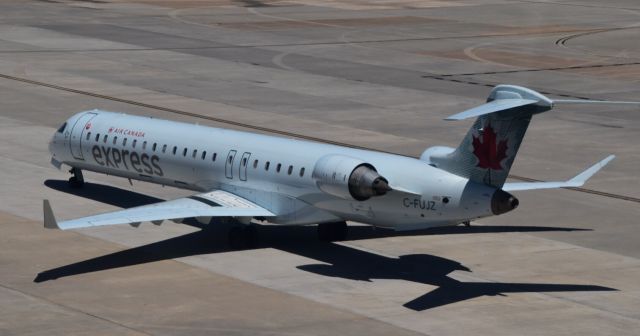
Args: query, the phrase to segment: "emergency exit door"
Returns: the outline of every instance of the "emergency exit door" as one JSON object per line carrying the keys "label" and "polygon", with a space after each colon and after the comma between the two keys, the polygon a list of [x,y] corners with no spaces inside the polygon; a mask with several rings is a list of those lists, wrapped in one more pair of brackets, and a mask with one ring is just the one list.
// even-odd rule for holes
{"label": "emergency exit door", "polygon": [[225,174],[228,179],[233,179],[233,167],[234,161],[237,151],[235,150],[230,150],[226,159],[225,166]]}

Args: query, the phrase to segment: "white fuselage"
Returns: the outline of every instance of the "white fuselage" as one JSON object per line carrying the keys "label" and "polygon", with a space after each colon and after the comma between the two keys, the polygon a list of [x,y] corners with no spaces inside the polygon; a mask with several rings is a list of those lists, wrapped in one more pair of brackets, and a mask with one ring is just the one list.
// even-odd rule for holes
{"label": "white fuselage", "polygon": [[[270,222],[279,224],[298,225],[349,220],[402,230],[456,224],[466,220],[492,215],[491,198],[496,189],[458,176],[433,167],[421,160],[397,155],[312,142],[123,114],[94,110],[73,115],[62,132],[56,132],[50,144],[53,162],[66,164],[80,169],[197,191],[224,190],[245,198],[277,214]],[[329,155],[340,155],[361,160],[371,165],[394,189],[386,194],[360,201],[327,193],[320,189],[313,172],[320,159]]]}

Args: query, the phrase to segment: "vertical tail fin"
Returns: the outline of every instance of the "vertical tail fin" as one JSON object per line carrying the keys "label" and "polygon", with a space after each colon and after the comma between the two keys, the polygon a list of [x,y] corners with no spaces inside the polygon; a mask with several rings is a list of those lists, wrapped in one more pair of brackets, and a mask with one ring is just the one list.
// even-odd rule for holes
{"label": "vertical tail fin", "polygon": [[420,158],[443,170],[468,178],[473,181],[496,187],[501,188],[504,184],[533,115],[551,110],[556,103],[639,104],[631,102],[621,102],[578,100],[558,100],[554,101],[535,91],[522,87],[510,85],[499,85],[492,90],[485,104],[451,116],[446,120],[460,120],[473,117],[477,117],[475,122],[461,143],[458,148],[433,147],[426,150]]}

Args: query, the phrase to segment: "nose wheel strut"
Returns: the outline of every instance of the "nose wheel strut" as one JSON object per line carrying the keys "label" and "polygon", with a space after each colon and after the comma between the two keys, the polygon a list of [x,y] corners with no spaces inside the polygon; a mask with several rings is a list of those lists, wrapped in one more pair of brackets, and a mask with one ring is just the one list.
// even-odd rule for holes
{"label": "nose wheel strut", "polygon": [[69,178],[68,182],[71,188],[80,188],[84,186],[84,180],[83,175],[81,169],[77,168],[72,168],[69,172],[73,175]]}

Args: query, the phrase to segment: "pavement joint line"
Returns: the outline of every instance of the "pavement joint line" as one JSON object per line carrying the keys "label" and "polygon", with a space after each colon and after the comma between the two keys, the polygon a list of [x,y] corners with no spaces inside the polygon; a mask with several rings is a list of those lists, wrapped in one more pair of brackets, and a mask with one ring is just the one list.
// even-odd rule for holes
{"label": "pavement joint line", "polygon": [[557,5],[575,7],[599,8],[602,9],[616,9],[621,10],[640,11],[640,8],[624,7],[604,6],[594,5],[582,4],[570,3],[566,3],[558,1],[546,1],[524,0],[518,0],[521,2],[526,3],[530,3],[546,5]]}
{"label": "pavement joint line", "polygon": [[21,290],[8,286],[4,284],[0,284],[0,287],[23,295],[43,301],[66,310],[74,312],[101,320],[138,333],[146,335],[154,335],[144,331],[128,326],[113,320],[90,313],[73,307],[56,302],[41,296],[25,292]]}
{"label": "pavement joint line", "polygon": [[[58,85],[0,73],[0,78],[11,80],[67,92],[123,103],[190,117],[202,119],[259,131],[267,133],[279,135],[317,142],[358,149],[365,150],[373,150],[389,154],[412,157],[388,151],[330,140],[276,129],[206,115],[150,104],[140,102],[101,94],[93,92],[75,89]],[[640,198],[594,190],[585,188],[565,187],[564,189],[587,193],[610,198],[640,203]],[[533,182],[542,182],[544,181],[517,175],[509,175],[508,177],[518,180]],[[494,86],[487,83],[477,83],[473,85]],[[564,95],[567,97],[572,97],[580,99],[586,98]],[[432,77],[435,79],[449,80],[448,79]],[[544,94],[553,94],[551,93],[540,91]]]}
{"label": "pavement joint line", "polygon": [[[516,294],[528,294],[539,295],[553,298],[557,300],[569,302],[576,305],[586,307],[620,318],[622,318],[633,321],[638,321],[639,319],[635,317],[622,314],[608,310],[560,295],[555,294],[552,292],[525,292],[523,293],[514,293],[502,294],[505,296]],[[471,271],[467,272],[462,272],[457,274],[462,280],[454,279],[462,283],[469,282],[478,282],[495,283],[499,284],[504,283],[508,283],[510,282],[497,281],[480,273]],[[347,244],[348,241],[340,244],[350,246],[348,247],[361,250],[368,252],[378,254],[395,259],[399,256],[388,255],[382,254],[375,250],[371,249],[362,248],[356,245]],[[564,244],[570,245],[565,248],[557,249],[550,251],[543,251],[546,252],[555,252],[564,250],[583,249],[591,249],[591,248],[565,243]],[[536,238],[557,242],[556,240],[540,237]]]}
{"label": "pavement joint line", "polygon": [[[236,333],[243,333],[247,331],[246,329],[233,328],[213,327],[200,328],[194,327],[184,326],[180,326],[170,325],[172,326],[149,324],[141,324],[140,327],[155,328],[160,328],[165,329],[187,331],[194,332],[225,333],[227,334],[231,332]],[[303,336],[309,335],[307,333],[279,331],[271,331],[251,329],[250,332],[254,335],[287,335],[292,336],[296,335]]]}
{"label": "pavement joint line", "polygon": [[[552,35],[562,33],[582,32],[589,33],[594,33],[601,32],[603,29],[567,29],[565,30],[560,30],[544,32],[520,33],[509,33],[481,34],[458,36],[443,36],[421,37],[390,39],[376,39],[356,41],[332,41],[320,42],[298,43],[250,44],[252,45],[233,45],[213,46],[191,47],[143,48],[126,48],[84,49],[61,49],[57,50],[47,49],[42,50],[38,49],[32,50],[0,50],[0,54],[5,53],[48,53],[71,52],[94,52],[143,51],[166,50],[170,51],[189,50],[228,49],[259,48],[278,47],[313,46],[330,45],[340,45],[361,44],[378,43],[401,42],[461,39],[501,37],[516,36],[541,35]],[[211,42],[206,40],[200,40],[203,42]]]}
{"label": "pavement joint line", "polygon": [[[458,79],[453,77],[458,76],[463,76],[461,75],[443,75],[428,74],[420,76],[423,78],[457,83],[478,86],[482,86],[492,88],[501,83],[485,82],[476,81],[465,79]],[[569,94],[557,93],[547,91],[540,89],[535,90],[546,95],[550,95],[583,100],[593,100],[589,97],[579,96]]]}
{"label": "pavement joint line", "polygon": [[[452,74],[448,74],[432,75],[435,77],[444,77],[467,76],[485,75],[502,74],[506,74],[528,72],[556,71],[568,70],[581,69],[600,68],[617,67],[625,66],[640,65],[640,61],[638,62],[619,63],[605,64],[600,64],[571,66],[563,67],[541,68],[530,68],[511,70],[498,71],[494,71],[471,73]],[[432,77],[430,76],[423,76],[423,78]]]}
{"label": "pavement joint line", "polygon": [[[27,293],[17,289],[1,284],[0,287],[31,297],[42,300],[51,304],[114,324],[127,329],[147,335],[153,335],[125,325],[112,320],[89,313],[72,307],[61,304],[37,295]],[[559,295],[555,295],[551,292],[527,292],[525,293],[510,293],[513,294],[527,294],[544,296],[571,303],[577,305],[600,311],[607,314],[632,321],[638,321],[638,318],[614,312],[573,299]],[[477,282],[496,283],[498,284],[506,282],[494,280],[481,274],[471,271],[458,274],[465,281],[455,280],[462,282]],[[398,256],[381,253],[381,252],[374,249],[365,248],[357,245],[349,244],[348,241],[337,244],[391,258],[397,259]],[[356,310],[346,309],[359,315],[355,320],[366,319],[373,319],[394,325],[394,323],[376,318],[363,315]],[[591,249],[591,248],[569,244],[568,249],[584,248]],[[270,290],[276,289],[249,281],[248,282]],[[170,259],[186,265],[193,266],[193,265],[177,259]],[[118,243],[115,244],[127,249],[132,247]],[[311,299],[309,300],[323,304],[328,304],[324,302]],[[539,239],[556,241],[548,238],[537,237]],[[284,253],[291,253],[285,250],[279,250]],[[296,294],[290,293],[291,295],[300,296]],[[404,313],[400,313],[396,315],[404,315]],[[246,280],[236,279],[247,282]],[[404,329],[402,326],[395,325]],[[508,296],[508,294],[503,295]]]}

